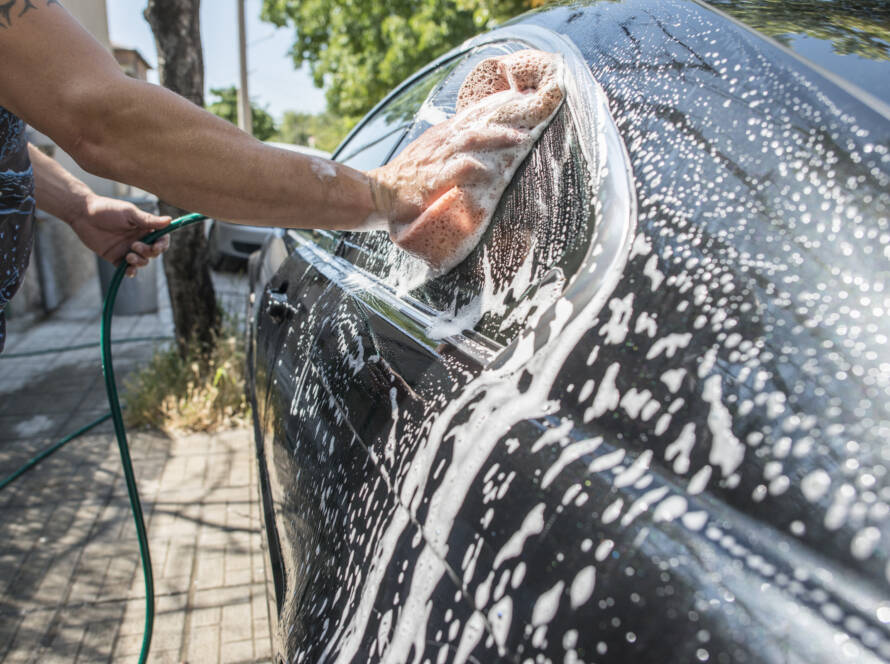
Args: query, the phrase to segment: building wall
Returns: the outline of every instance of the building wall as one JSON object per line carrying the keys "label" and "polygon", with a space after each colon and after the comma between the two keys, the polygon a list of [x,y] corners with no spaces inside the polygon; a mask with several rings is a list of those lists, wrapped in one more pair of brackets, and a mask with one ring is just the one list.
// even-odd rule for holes
{"label": "building wall", "polygon": [[127,75],[140,80],[147,81],[147,73],[149,68],[139,53],[135,50],[116,47],[113,49],[114,55],[121,67]]}
{"label": "building wall", "polygon": [[111,50],[108,28],[107,10],[105,0],[65,0],[64,6],[106,49]]}

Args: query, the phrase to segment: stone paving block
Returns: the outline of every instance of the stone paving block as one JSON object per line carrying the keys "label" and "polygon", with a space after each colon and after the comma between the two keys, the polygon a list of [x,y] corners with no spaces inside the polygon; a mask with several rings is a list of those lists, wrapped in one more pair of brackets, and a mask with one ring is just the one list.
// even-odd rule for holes
{"label": "stone paving block", "polygon": [[265,582],[252,585],[250,589],[250,594],[254,619],[255,619],[261,616],[265,618],[267,611],[267,599]]}
{"label": "stone paving block", "polygon": [[24,618],[23,616],[16,613],[4,606],[2,617],[0,617],[0,659],[2,659],[6,651],[11,644]]}
{"label": "stone paving block", "polygon": [[220,631],[219,626],[195,628],[189,636],[189,644],[186,659],[190,662],[196,663],[205,662],[214,662],[219,661]]}
{"label": "stone paving block", "polygon": [[[191,582],[190,570],[182,570],[186,573],[184,575],[164,578],[155,578],[155,586],[156,596],[172,594],[179,594],[188,592]],[[142,582],[140,577],[140,595],[142,592]]]}
{"label": "stone paving block", "polygon": [[222,557],[206,558],[201,557],[198,562],[198,566],[197,574],[194,580],[195,587],[200,590],[222,587],[225,581],[225,575],[224,560]]}
{"label": "stone paving block", "polygon": [[253,578],[252,574],[252,570],[248,568],[249,569],[240,569],[225,573],[225,584],[228,586],[246,586],[250,584]]}
{"label": "stone paving block", "polygon": [[163,613],[182,612],[188,607],[188,592],[172,593],[156,597],[156,611],[159,615]]}
{"label": "stone paving block", "polygon": [[[68,418],[68,413],[62,413],[48,414],[40,413],[39,414],[23,415],[19,414],[0,417],[0,444],[16,443],[23,440],[38,438],[48,442],[55,440],[52,436]],[[10,471],[17,467],[13,466]]]}
{"label": "stone paving block", "polygon": [[133,614],[127,614],[125,618],[121,621],[117,627],[117,632],[120,637],[138,635],[142,636],[144,629],[144,616],[139,615]]}
{"label": "stone paving block", "polygon": [[153,647],[149,658],[152,664],[181,664],[180,651],[178,647],[172,650],[167,650],[156,652]]}
{"label": "stone paving block", "polygon": [[112,649],[115,634],[118,624],[114,622],[93,622],[88,625],[76,661],[80,663],[95,663],[111,661]]}
{"label": "stone paving block", "polygon": [[252,640],[249,639],[236,642],[226,643],[222,644],[220,662],[223,664],[235,664],[249,662],[254,662],[254,645]]}
{"label": "stone paving block", "polygon": [[253,643],[254,647],[254,653],[255,661],[264,663],[272,661],[272,643],[267,636],[265,639],[255,639]]}
{"label": "stone paving block", "polygon": [[178,654],[181,649],[182,643],[182,635],[183,627],[181,621],[184,616],[178,616],[180,620],[180,624],[172,626],[171,628],[166,629],[159,627],[157,620],[153,634],[151,650],[153,654],[157,652],[170,651],[174,651]]}
{"label": "stone paving block", "polygon": [[258,643],[267,642],[270,640],[270,628],[268,620],[265,616],[262,618],[255,619],[253,623],[253,628],[254,638]]}
{"label": "stone paving block", "polygon": [[225,557],[225,569],[226,573],[250,569],[252,565],[251,554],[250,549],[243,545],[240,541],[238,547],[228,546]]}
{"label": "stone paving block", "polygon": [[142,630],[130,634],[120,636],[115,646],[113,660],[116,661],[119,659],[129,658],[131,659],[140,652],[143,638]]}
{"label": "stone paving block", "polygon": [[203,627],[219,625],[221,620],[221,608],[217,606],[202,608],[193,608],[190,613],[191,626],[194,628],[199,627]]}
{"label": "stone paving block", "polygon": [[65,624],[59,630],[49,649],[41,657],[41,662],[48,662],[53,661],[53,658],[58,658],[58,661],[68,663],[74,661],[77,655],[86,632],[86,626],[82,625]]}
{"label": "stone paving block", "polygon": [[193,559],[196,554],[197,550],[193,543],[180,543],[174,540],[169,542],[167,557],[163,570],[162,578],[170,578],[183,575],[183,573],[190,573]]}
{"label": "stone paving block", "polygon": [[251,607],[248,596],[239,602],[229,604],[222,607],[222,638],[224,643],[232,641],[238,641],[250,638],[252,630]]}

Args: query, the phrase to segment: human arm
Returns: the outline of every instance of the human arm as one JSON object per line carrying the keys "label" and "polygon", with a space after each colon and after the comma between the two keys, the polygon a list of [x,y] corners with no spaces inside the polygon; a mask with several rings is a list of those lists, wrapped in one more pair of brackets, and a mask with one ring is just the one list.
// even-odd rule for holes
{"label": "human arm", "polygon": [[35,198],[38,208],[55,216],[69,224],[84,244],[98,255],[115,265],[124,258],[129,265],[126,275],[134,277],[137,268],[147,265],[149,260],[161,254],[169,245],[169,239],[166,235],[153,245],[148,245],[138,240],[146,234],[170,223],[170,217],[157,217],[141,210],[131,203],[97,195],[84,183],[75,177],[54,160],[43,153],[33,145],[29,145],[29,154],[33,168],[35,184]]}
{"label": "human arm", "polygon": [[51,138],[89,172],[134,185],[157,194],[167,202],[217,218],[263,225],[338,228],[355,228],[377,212],[371,181],[364,173],[336,164],[336,177],[328,177],[314,158],[267,146],[184,99],[160,87],[126,77],[111,56],[58,4],[38,0],[35,8],[19,16],[25,2],[13,6],[9,25],[0,32],[0,103]]}
{"label": "human arm", "polygon": [[[487,208],[478,201],[499,196],[503,189],[498,151],[514,152],[519,143],[530,149],[528,127],[513,128],[540,95],[533,88],[518,90],[530,98],[504,107],[511,113],[491,115],[491,123],[471,114],[455,117],[421,137],[415,150],[368,174],[332,162],[267,146],[169,91],[124,76],[111,56],[54,0],[29,2],[30,12],[13,0],[13,10],[23,12],[0,32],[0,59],[8,64],[0,69],[0,103],[46,134],[91,172],[149,190],[170,203],[223,220],[273,226],[354,230],[388,228],[396,242],[425,258],[446,255],[455,255],[451,248],[477,233]],[[474,156],[486,152],[484,163]]]}

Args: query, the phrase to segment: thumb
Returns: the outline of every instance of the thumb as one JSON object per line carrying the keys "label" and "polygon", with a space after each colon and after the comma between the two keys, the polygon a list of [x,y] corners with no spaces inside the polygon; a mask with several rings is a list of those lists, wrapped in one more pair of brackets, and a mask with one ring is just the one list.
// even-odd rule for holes
{"label": "thumb", "polygon": [[132,216],[135,219],[137,226],[140,230],[149,231],[157,230],[165,227],[171,223],[172,218],[168,216],[157,216],[144,211],[136,207]]}

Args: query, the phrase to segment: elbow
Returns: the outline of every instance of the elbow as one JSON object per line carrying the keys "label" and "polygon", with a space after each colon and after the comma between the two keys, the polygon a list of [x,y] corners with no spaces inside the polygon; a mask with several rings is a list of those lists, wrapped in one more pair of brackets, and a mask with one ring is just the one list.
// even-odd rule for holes
{"label": "elbow", "polygon": [[78,125],[61,147],[69,154],[80,167],[89,173],[106,179],[121,179],[121,174],[117,165],[118,161],[114,148],[114,141],[99,123],[85,122]]}
{"label": "elbow", "polygon": [[96,176],[108,179],[121,180],[121,174],[116,166],[116,161],[110,147],[102,136],[88,131],[83,131],[76,135],[71,142],[70,148],[66,146],[61,146],[83,170]]}
{"label": "elbow", "polygon": [[[62,128],[56,141],[60,147],[72,157],[82,169],[94,175],[105,178],[119,180],[125,179],[125,160],[123,156],[126,146],[128,104],[126,95],[107,88],[101,91],[82,90],[71,95],[63,104],[63,115]],[[128,131],[138,131],[132,128]]]}

